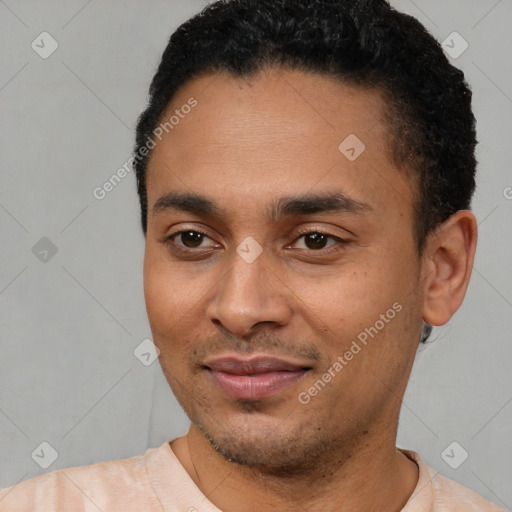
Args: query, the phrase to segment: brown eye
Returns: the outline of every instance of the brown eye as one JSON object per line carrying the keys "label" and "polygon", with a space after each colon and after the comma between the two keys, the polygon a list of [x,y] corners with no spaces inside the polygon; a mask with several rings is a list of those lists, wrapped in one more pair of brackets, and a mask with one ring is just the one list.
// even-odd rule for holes
{"label": "brown eye", "polygon": [[184,230],[173,234],[168,239],[180,247],[190,248],[191,249],[201,247],[205,247],[205,244],[202,243],[211,239],[205,234],[195,230]]}
{"label": "brown eye", "polygon": [[298,238],[294,244],[296,249],[307,249],[317,251],[328,248],[332,246],[336,245],[337,242],[344,242],[337,237],[319,232],[314,231],[314,232],[305,233]]}
{"label": "brown eye", "polygon": [[305,236],[305,242],[306,246],[310,249],[320,249],[324,248],[326,244],[329,237],[323,234],[319,233],[311,233],[306,235]]}
{"label": "brown eye", "polygon": [[179,238],[181,238],[181,242],[187,247],[196,247],[200,246],[203,240],[204,235],[198,232],[192,231],[188,231],[180,233]]}

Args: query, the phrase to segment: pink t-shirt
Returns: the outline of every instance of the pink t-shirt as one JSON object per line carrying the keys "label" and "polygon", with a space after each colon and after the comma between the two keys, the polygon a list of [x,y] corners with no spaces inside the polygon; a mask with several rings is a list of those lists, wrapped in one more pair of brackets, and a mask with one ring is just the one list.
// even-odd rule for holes
{"label": "pink t-shirt", "polygon": [[[0,491],[0,512],[179,512],[221,512],[203,494],[190,477],[171,449],[169,442],[165,442],[160,447],[148,449],[144,455],[129,458],[58,470],[30,479]],[[474,511],[496,512],[501,510],[472,491],[451,480],[446,479],[428,467],[415,452],[401,450],[419,465],[419,479],[415,490],[401,512],[467,512]]]}

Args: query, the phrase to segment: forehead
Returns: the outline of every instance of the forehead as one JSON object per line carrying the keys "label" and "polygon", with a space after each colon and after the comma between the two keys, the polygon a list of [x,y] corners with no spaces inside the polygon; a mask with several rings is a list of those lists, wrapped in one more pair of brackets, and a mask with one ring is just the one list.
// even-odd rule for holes
{"label": "forehead", "polygon": [[[384,121],[385,103],[377,90],[360,89],[321,75],[281,69],[268,69],[250,78],[238,78],[226,73],[210,74],[191,80],[177,92],[162,118],[163,124],[174,116],[172,127],[167,126],[152,153],[147,173],[148,204],[150,209],[164,191],[197,192],[220,200],[243,196],[254,202],[272,195],[283,196],[341,188],[354,199],[364,202],[373,201],[377,207],[386,203],[390,194],[406,200],[410,195],[409,184],[404,175],[393,166],[390,154],[391,130]],[[193,109],[183,108],[192,98],[198,103]]]}

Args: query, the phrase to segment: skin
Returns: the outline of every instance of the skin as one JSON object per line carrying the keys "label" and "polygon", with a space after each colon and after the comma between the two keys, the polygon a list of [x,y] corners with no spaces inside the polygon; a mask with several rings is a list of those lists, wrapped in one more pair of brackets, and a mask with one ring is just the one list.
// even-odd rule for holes
{"label": "skin", "polygon": [[[421,258],[417,255],[413,233],[414,182],[391,162],[389,127],[383,121],[384,103],[378,91],[351,87],[320,75],[271,68],[245,80],[223,73],[196,78],[182,86],[169,105],[166,119],[192,96],[199,104],[156,145],[150,158],[147,179],[149,213],[144,265],[144,287],[148,316],[163,373],[192,423],[189,432],[170,445],[197,486],[215,506],[226,512],[271,511],[399,511],[417,486],[418,466],[395,447],[400,406],[414,360],[423,320],[439,326],[447,322],[462,303],[470,277],[476,243],[476,220],[470,211],[459,211],[430,236]],[[222,392],[204,367],[205,359],[230,353],[275,355],[311,367],[298,381],[267,398],[255,401],[236,401]],[[267,216],[267,206],[282,197],[329,193],[335,190],[369,206],[361,211],[300,212],[271,221]],[[403,307],[308,404],[300,403],[297,396],[315,384],[364,329],[374,325],[396,302]],[[169,192],[204,195],[222,211],[218,217],[172,208],[154,209],[156,201]],[[354,161],[349,161],[337,147],[351,133],[365,143],[365,151]],[[250,264],[235,249],[250,235],[264,251]],[[182,230],[205,232],[205,237],[170,236]],[[305,234],[319,231],[329,236],[319,244]]]}

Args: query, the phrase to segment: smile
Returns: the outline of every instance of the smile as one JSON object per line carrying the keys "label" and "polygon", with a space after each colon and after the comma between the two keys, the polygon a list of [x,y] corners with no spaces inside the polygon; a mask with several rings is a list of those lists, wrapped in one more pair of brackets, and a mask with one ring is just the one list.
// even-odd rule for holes
{"label": "smile", "polygon": [[260,400],[269,397],[288,386],[300,380],[311,367],[272,357],[260,357],[247,360],[235,357],[227,357],[210,361],[205,366],[209,371],[214,381],[225,394],[234,399],[243,400]]}

